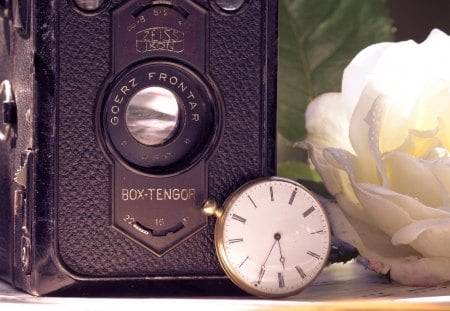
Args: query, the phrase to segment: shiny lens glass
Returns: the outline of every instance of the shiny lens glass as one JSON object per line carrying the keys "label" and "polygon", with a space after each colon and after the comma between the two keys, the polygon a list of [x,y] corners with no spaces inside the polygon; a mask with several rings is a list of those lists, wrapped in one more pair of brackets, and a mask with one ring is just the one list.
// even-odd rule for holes
{"label": "shiny lens glass", "polygon": [[75,4],[81,9],[87,11],[94,11],[98,9],[104,4],[106,0],[74,0]]}
{"label": "shiny lens glass", "polygon": [[162,87],[155,87],[151,86],[136,93],[131,99],[127,107],[126,114],[126,124],[129,132],[137,141],[146,146],[154,146],[164,144],[174,136],[178,128],[179,122],[180,108],[177,97],[174,93],[167,89]]}

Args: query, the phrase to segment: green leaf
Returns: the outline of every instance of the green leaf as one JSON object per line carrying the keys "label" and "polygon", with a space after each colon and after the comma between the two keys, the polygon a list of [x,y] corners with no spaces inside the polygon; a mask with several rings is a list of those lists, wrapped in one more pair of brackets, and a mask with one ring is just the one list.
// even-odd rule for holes
{"label": "green leaf", "polygon": [[302,140],[305,136],[305,125],[304,114],[307,104],[318,95],[327,92],[340,91],[340,87],[343,70],[357,53],[364,48],[374,43],[393,40],[392,26],[383,0],[279,0],[279,41],[278,118],[278,128],[280,133],[291,142]]}
{"label": "green leaf", "polygon": [[321,178],[317,171],[312,168],[308,165],[302,162],[291,161],[287,161],[278,165],[277,175],[294,180],[308,180],[317,182],[321,182]]}

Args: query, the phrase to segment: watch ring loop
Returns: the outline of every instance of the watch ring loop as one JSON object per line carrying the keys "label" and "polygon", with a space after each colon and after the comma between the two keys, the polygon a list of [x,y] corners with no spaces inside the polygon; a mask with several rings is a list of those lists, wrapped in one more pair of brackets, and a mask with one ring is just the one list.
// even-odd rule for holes
{"label": "watch ring loop", "polygon": [[0,87],[0,96],[3,96],[3,99],[2,104],[3,102],[2,109],[4,117],[3,123],[4,121],[5,126],[3,132],[0,128],[0,142],[6,142],[9,138],[11,134],[11,131],[12,127],[10,121],[11,120],[7,120],[7,107],[11,109],[11,104],[14,103],[13,94],[11,84],[9,80],[5,80],[1,82]]}

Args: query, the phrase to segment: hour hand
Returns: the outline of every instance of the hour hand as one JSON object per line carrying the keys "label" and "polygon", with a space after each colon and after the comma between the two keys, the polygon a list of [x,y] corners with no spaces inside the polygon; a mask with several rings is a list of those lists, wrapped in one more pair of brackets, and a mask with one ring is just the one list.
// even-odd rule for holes
{"label": "hour hand", "polygon": [[280,241],[279,240],[277,241],[278,243],[280,255],[280,259],[279,259],[283,267],[284,270],[285,268],[285,258],[282,253]]}

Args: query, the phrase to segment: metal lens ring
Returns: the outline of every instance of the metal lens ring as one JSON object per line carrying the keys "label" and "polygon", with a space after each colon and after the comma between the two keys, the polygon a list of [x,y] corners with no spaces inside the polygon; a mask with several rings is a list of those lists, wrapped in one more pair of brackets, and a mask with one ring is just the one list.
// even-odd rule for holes
{"label": "metal lens ring", "polygon": [[213,99],[205,83],[193,72],[181,66],[167,62],[153,62],[143,64],[126,71],[117,77],[108,92],[102,113],[103,131],[108,146],[114,155],[127,164],[141,171],[157,174],[163,174],[178,171],[191,165],[197,160],[208,147],[211,137],[214,115]]}

